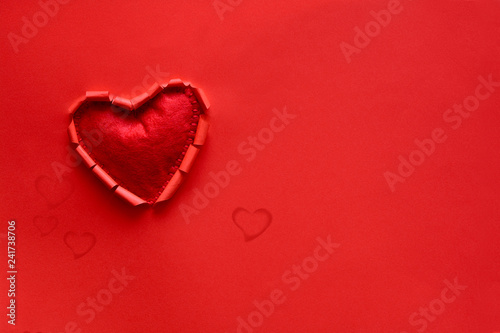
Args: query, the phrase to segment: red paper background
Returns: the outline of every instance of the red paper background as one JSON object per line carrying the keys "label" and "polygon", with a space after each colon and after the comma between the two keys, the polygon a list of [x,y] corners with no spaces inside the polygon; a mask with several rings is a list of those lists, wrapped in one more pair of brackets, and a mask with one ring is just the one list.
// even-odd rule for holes
{"label": "red paper background", "polygon": [[[15,53],[7,35],[12,32],[20,36],[24,17],[30,21],[41,8],[37,1],[5,2],[1,5],[0,98],[2,104],[0,233],[7,233],[7,220],[17,221],[17,325],[12,327],[3,313],[0,332],[237,332],[237,317],[245,318],[277,288],[287,297],[253,332],[415,332],[423,326],[410,324],[409,317],[439,298],[447,279],[468,287],[426,326],[425,332],[500,332],[499,308],[500,284],[499,231],[500,87],[455,131],[442,119],[445,111],[474,93],[480,75],[500,81],[500,1],[401,1],[403,10],[348,63],[339,47],[343,41],[353,45],[354,27],[363,27],[373,19],[369,12],[386,9],[389,1],[232,1],[232,9],[219,17],[211,1],[72,1],[59,7],[59,12]],[[54,162],[65,164],[68,153],[68,107],[87,90],[105,90],[126,96],[148,76],[148,68],[159,69],[167,79],[179,77],[203,88],[212,104],[209,137],[189,177],[169,203],[155,209],[133,208],[113,196],[83,165],[69,170],[60,183],[52,167]],[[416,147],[413,140],[430,138],[434,128],[443,128],[448,139],[392,193],[384,178],[384,171],[397,172],[399,154],[407,157]],[[210,172],[222,171],[231,159],[239,162],[241,172],[187,224],[180,211],[181,204],[193,206],[194,191],[211,182]],[[292,292],[281,276],[314,252],[317,237],[328,237],[341,246]],[[135,278],[89,323],[75,311],[80,304],[107,287],[114,271],[123,269]],[[275,109],[285,109],[297,117],[249,162],[237,147],[269,126]],[[263,208],[272,215],[272,223],[260,236],[247,242],[233,221],[232,214],[239,207],[252,212]],[[6,313],[8,286],[4,278],[0,284],[1,306]],[[6,235],[1,235],[2,250],[2,269],[7,270]],[[266,214],[253,214],[254,223],[264,223]],[[72,251],[91,250],[76,260]],[[76,322],[77,329],[64,330],[68,322]]]}

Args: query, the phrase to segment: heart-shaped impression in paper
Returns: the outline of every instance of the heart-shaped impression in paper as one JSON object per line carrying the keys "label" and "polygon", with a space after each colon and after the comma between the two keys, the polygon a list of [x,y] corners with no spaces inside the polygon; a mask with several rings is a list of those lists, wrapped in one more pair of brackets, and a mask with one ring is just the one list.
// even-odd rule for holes
{"label": "heart-shaped impression in paper", "polygon": [[206,137],[208,126],[206,112],[210,106],[202,90],[175,78],[166,84],[155,84],[145,93],[131,100],[111,95],[106,91],[88,91],[85,97],[76,102],[71,108],[72,121],[68,130],[71,142],[75,145],[77,152],[87,167],[115,194],[133,205],[147,204],[151,205],[171,198],[189,171]]}
{"label": "heart-shaped impression in paper", "polygon": [[244,235],[246,241],[250,241],[254,239],[263,234],[265,230],[269,227],[272,221],[272,215],[268,210],[264,209],[259,209],[252,213],[245,209],[238,206],[234,211],[232,215],[233,221],[237,227],[241,229]]}
{"label": "heart-shaped impression in paper", "polygon": [[67,246],[73,253],[75,259],[78,259],[86,254],[95,246],[96,242],[96,237],[92,234],[87,232],[79,235],[73,232],[67,232],[64,236],[64,241]]}

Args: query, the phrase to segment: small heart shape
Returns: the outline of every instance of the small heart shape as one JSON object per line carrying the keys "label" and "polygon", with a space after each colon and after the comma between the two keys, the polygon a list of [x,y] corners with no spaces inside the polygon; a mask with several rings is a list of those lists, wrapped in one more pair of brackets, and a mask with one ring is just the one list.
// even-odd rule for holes
{"label": "small heart shape", "polygon": [[79,235],[73,232],[67,232],[64,236],[64,241],[66,245],[73,253],[76,260],[86,254],[94,247],[96,243],[96,239],[94,235],[88,232]]}
{"label": "small heart shape", "polygon": [[86,97],[73,108],[72,122],[68,130],[71,142],[76,145],[76,150],[86,165],[113,193],[135,206],[146,203],[150,205],[170,199],[189,171],[201,147],[204,143],[208,125],[208,121],[205,114],[209,106],[201,90],[177,79],[161,86],[156,83],[145,93],[131,100],[116,96],[112,96],[107,92],[87,92]]}
{"label": "small heart shape", "polygon": [[73,185],[71,182],[64,180],[60,182],[51,178],[47,176],[39,176],[35,181],[35,187],[40,195],[45,198],[49,207],[53,208],[59,205],[69,198],[72,193],[74,189]]}
{"label": "small heart shape", "polygon": [[251,213],[247,210],[240,207],[236,208],[232,215],[233,221],[237,227],[241,229],[244,235],[246,241],[250,241],[256,238],[262,234],[270,225],[272,221],[272,216],[270,212],[265,209],[259,209]]}
{"label": "small heart shape", "polygon": [[33,222],[36,228],[41,232],[41,237],[45,236],[49,234],[56,228],[58,224],[58,220],[56,217],[52,216],[46,217],[40,216],[36,216],[33,218]]}

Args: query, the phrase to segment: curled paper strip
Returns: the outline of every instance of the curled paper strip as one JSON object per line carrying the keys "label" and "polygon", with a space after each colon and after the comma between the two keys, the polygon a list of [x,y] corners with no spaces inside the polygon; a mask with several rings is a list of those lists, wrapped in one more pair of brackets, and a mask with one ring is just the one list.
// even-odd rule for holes
{"label": "curled paper strip", "polygon": [[161,194],[158,199],[157,202],[165,201],[171,198],[179,187],[183,181],[184,177],[182,173],[178,170],[177,170],[162,193]]}
{"label": "curled paper strip", "polygon": [[78,145],[78,138],[75,127],[74,120],[72,119],[69,127],[68,128],[68,133],[70,140],[70,142]]}
{"label": "curled paper strip", "polygon": [[164,89],[163,88],[162,86],[161,86],[156,82],[148,89],[147,94],[150,96],[155,96]]}
{"label": "curled paper strip", "polygon": [[131,102],[133,106],[134,109],[138,109],[139,108],[144,104],[151,98],[149,94],[146,92],[132,99]]}
{"label": "curled paper strip", "polygon": [[194,88],[194,92],[196,97],[200,102],[201,106],[202,106],[204,111],[208,110],[210,107],[210,105],[207,98],[202,89],[198,88]]}
{"label": "curled paper strip", "polygon": [[79,99],[75,100],[71,106],[69,108],[69,112],[71,115],[79,108],[80,108],[85,101],[86,99],[86,97],[80,97]]}
{"label": "curled paper strip", "polygon": [[199,152],[199,149],[192,145],[190,145],[179,168],[179,170],[180,170],[188,174]]}
{"label": "curled paper strip", "polygon": [[196,133],[193,144],[196,146],[200,146],[204,145],[206,137],[208,133],[209,123],[206,115],[204,114],[202,115],[201,115],[199,120]]}
{"label": "curled paper strip", "polygon": [[109,92],[107,91],[87,91],[86,94],[86,100],[91,101],[109,101]]}
{"label": "curled paper strip", "polygon": [[113,98],[112,103],[113,105],[124,108],[128,110],[133,110],[134,108],[134,107],[131,100],[118,96],[117,96]]}
{"label": "curled paper strip", "polygon": [[136,206],[147,203],[145,201],[131,192],[120,186],[118,186],[114,192],[117,196],[131,204],[131,205]]}
{"label": "curled paper strip", "polygon": [[172,79],[168,82],[167,86],[174,87],[183,87],[187,85],[180,79]]}
{"label": "curled paper strip", "polygon": [[81,157],[86,166],[90,168],[94,167],[96,164],[94,161],[81,145],[78,145],[76,149],[77,152]]}
{"label": "curled paper strip", "polygon": [[95,165],[92,169],[93,173],[103,182],[108,189],[113,189],[117,186],[118,186],[117,182],[112,179],[99,165]]}
{"label": "curled paper strip", "polygon": [[[112,95],[107,91],[87,91],[84,97],[80,98],[70,106],[71,122],[68,128],[68,135],[71,143],[75,145],[75,149],[84,163],[103,184],[117,196],[134,206],[145,204],[153,205],[171,199],[191,169],[200,149],[204,145],[208,130],[209,124],[206,112],[210,105],[203,91],[180,79],[173,79],[166,83],[155,83],[144,93],[132,99]],[[188,98],[188,106],[192,113],[187,140],[184,145],[184,149],[170,169],[168,179],[165,179],[164,185],[159,184],[160,191],[149,198],[143,195],[139,195],[131,190],[117,178],[113,177],[105,166],[99,163],[99,159],[95,159],[93,148],[89,149],[86,145],[92,140],[80,134],[79,124],[83,112],[96,102],[111,105],[131,111],[137,110],[161,93],[170,93],[182,90]],[[87,133],[84,126],[83,133]],[[151,108],[149,104],[145,108]]]}

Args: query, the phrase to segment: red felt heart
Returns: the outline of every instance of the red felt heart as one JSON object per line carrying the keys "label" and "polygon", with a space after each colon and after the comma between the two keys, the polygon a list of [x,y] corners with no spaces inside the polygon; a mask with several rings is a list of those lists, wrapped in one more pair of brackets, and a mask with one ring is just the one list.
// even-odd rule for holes
{"label": "red felt heart", "polygon": [[174,80],[162,87],[156,84],[146,93],[131,101],[118,97],[111,97],[105,92],[95,92],[87,93],[87,97],[76,109],[73,116],[74,133],[69,132],[73,142],[77,140],[79,146],[78,151],[86,163],[103,182],[120,196],[135,205],[146,202],[150,204],[170,198],[182,180],[184,173],[188,172],[206,133],[206,119],[204,115],[208,107],[202,93],[196,88],[179,80]]}

